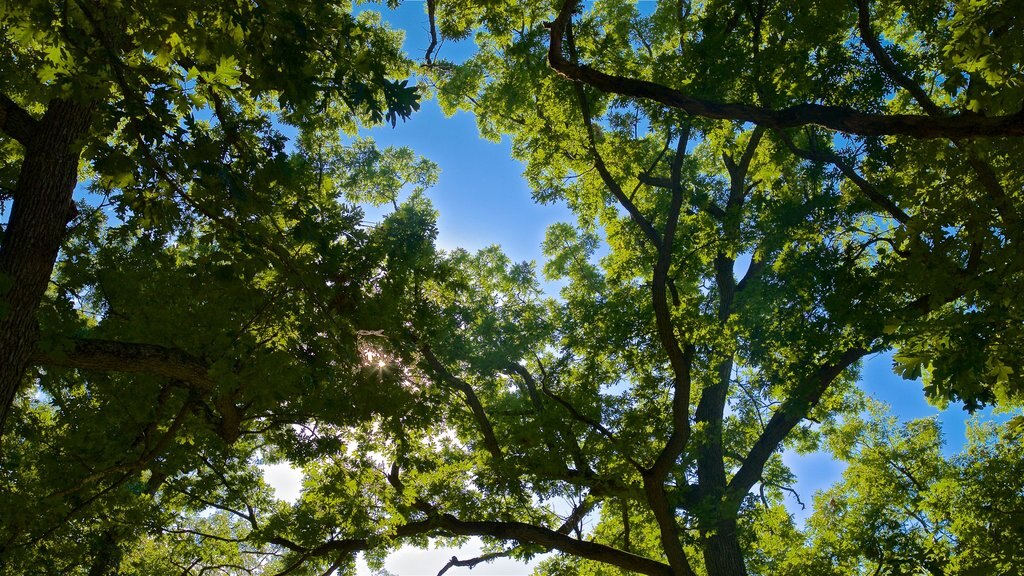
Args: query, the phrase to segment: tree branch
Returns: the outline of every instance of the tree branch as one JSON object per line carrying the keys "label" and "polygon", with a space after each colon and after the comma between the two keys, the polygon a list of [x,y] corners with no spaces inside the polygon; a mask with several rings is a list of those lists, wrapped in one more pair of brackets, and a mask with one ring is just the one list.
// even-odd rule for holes
{"label": "tree branch", "polygon": [[32,357],[32,364],[96,371],[152,374],[186,382],[199,390],[212,390],[216,384],[208,375],[208,368],[201,360],[179,349],[149,344],[121,342],[109,340],[76,338],[72,341],[70,347],[52,352],[37,351]]}
{"label": "tree branch", "polygon": [[600,422],[582,413],[568,401],[545,386],[542,389],[544,394],[553,400],[561,406],[575,419],[589,426],[589,427],[603,436],[613,444],[619,448],[621,456],[637,470],[642,471],[643,467],[631,456],[625,452],[623,445],[615,434]]}
{"label": "tree branch", "polygon": [[723,158],[730,176],[730,192],[726,208],[726,212],[742,205],[745,201],[746,185],[746,176],[749,170],[749,166],[765,132],[764,126],[758,126],[753,130],[738,164],[727,154],[723,154]]}
{"label": "tree branch", "polygon": [[739,293],[743,292],[751,283],[757,280],[763,272],[766,267],[766,263],[763,258],[758,258],[756,251],[754,252],[747,270],[742,278],[736,285],[736,292]]}
{"label": "tree branch", "polygon": [[[509,362],[507,366],[508,370],[518,375],[522,380],[536,412],[540,416],[546,411],[538,390],[537,382],[527,368],[515,362]],[[558,435],[563,443],[569,447],[575,466],[581,470],[589,468],[589,464],[577,439],[565,421],[557,421],[556,426]],[[545,443],[552,452],[556,451],[556,446],[545,437]],[[554,399],[555,398],[546,387],[542,385],[545,394]],[[566,402],[559,398],[555,401]]]}
{"label": "tree branch", "polygon": [[816,124],[831,130],[864,136],[905,135],[917,138],[959,138],[1024,136],[1024,110],[1015,114],[988,117],[973,113],[964,113],[936,118],[928,115],[896,114],[889,115],[864,113],[848,107],[804,103],[777,110],[744,104],[720,102],[696,98],[678,90],[650,81],[608,74],[585,65],[573,63],[563,55],[562,42],[578,0],[567,0],[555,20],[550,24],[549,65],[558,73],[574,81],[581,82],[608,93],[654,101],[699,117],[754,123],[769,128],[783,129]]}
{"label": "tree branch", "polygon": [[654,560],[591,541],[579,540],[550,529],[520,522],[478,521],[463,521],[449,514],[445,514],[437,519],[437,526],[442,530],[455,535],[470,536],[480,536],[538,545],[575,556],[608,564],[633,572],[655,576],[672,576],[673,572],[669,566]]}
{"label": "tree branch", "polygon": [[493,427],[483,407],[471,385],[448,371],[432,352],[429,346],[423,346],[420,351],[432,371],[447,384],[461,392],[476,421],[482,435],[485,447],[497,461],[502,462],[504,458],[503,453],[495,435]]}
{"label": "tree branch", "polygon": [[675,236],[681,210],[683,197],[681,178],[681,167],[691,128],[687,125],[680,136],[672,169],[672,196],[667,217],[664,239],[659,249],[652,280],[652,297],[657,333],[671,365],[673,374],[673,384],[671,434],[650,468],[643,473],[644,490],[649,505],[658,525],[661,544],[675,575],[692,576],[694,572],[681,545],[681,533],[675,514],[675,510],[668,500],[665,488],[665,479],[687,446],[690,436],[689,410],[692,379],[691,370],[694,348],[691,342],[681,346],[676,336],[668,301],[667,284]]}
{"label": "tree branch", "polygon": [[438,39],[435,14],[436,10],[436,4],[435,0],[426,0],[426,4],[428,15],[430,43],[425,50],[424,61],[427,66],[432,66],[435,54],[435,50],[438,46]]}
{"label": "tree branch", "polygon": [[818,402],[831,384],[843,371],[870,352],[866,348],[854,347],[847,350],[833,363],[820,366],[815,375],[790,395],[774,413],[745,459],[743,464],[729,483],[727,490],[727,495],[733,506],[738,506],[742,499],[761,478],[765,464],[791,430],[797,425]]}
{"label": "tree branch", "polygon": [[[908,92],[927,114],[935,120],[949,117],[928,95],[919,84],[903,73],[885,50],[871,28],[869,0],[857,0],[858,12],[858,29],[863,42],[868,48],[874,58],[888,76],[898,85]],[[969,164],[978,177],[978,182],[991,194],[996,209],[1008,230],[1015,230],[1019,221],[1015,207],[1003,188],[990,164],[981,159],[969,143],[961,141],[961,137],[950,136],[955,146],[966,154]],[[1024,115],[1023,109],[1017,116]]]}
{"label": "tree branch", "polygon": [[5,94],[0,94],[0,130],[27,148],[38,126],[38,121],[25,110]]}
{"label": "tree branch", "polygon": [[901,71],[882,46],[878,38],[872,30],[870,22],[870,9],[868,0],[856,0],[858,8],[858,28],[862,41],[868,48],[874,58],[888,76],[898,85],[909,92],[914,99],[929,116],[944,116],[942,109],[936,105],[920,86]]}
{"label": "tree branch", "polygon": [[680,169],[683,155],[689,138],[690,130],[688,125],[680,136],[677,148],[677,158],[673,165],[673,175],[674,183],[663,242],[660,247],[652,281],[652,297],[657,333],[669,359],[673,372],[672,432],[665,446],[652,466],[650,472],[655,479],[664,480],[670,469],[684,449],[689,437],[689,403],[693,349],[691,344],[681,345],[675,333],[668,302],[667,284],[674,240],[682,203],[682,191]]}
{"label": "tree branch", "polygon": [[865,196],[900,223],[905,224],[912,218],[884,194],[879,191],[876,187],[865,179],[852,167],[833,151],[829,150],[813,149],[802,149],[796,146],[788,135],[780,131],[778,135],[787,148],[795,155],[810,161],[830,164],[839,169],[841,173],[861,190]]}
{"label": "tree branch", "polygon": [[500,558],[507,557],[513,553],[517,547],[501,552],[485,554],[466,560],[460,560],[454,555],[437,574],[437,576],[443,576],[447,571],[453,567],[467,567],[471,569],[475,568],[478,564],[485,563]]}
{"label": "tree branch", "polygon": [[[576,82],[574,86],[588,138],[588,142],[595,167],[605,185],[617,200],[626,210],[632,219],[641,229],[644,234],[660,252],[663,240],[649,220],[643,215],[632,201],[624,192],[619,184],[610,173],[597,147],[596,130],[593,124],[591,108],[585,94],[582,83]],[[570,33],[570,47],[571,45],[571,31]]]}
{"label": "tree branch", "polygon": [[[717,220],[722,220],[725,216],[725,211],[720,207],[705,193],[701,193],[694,190],[690,200],[696,208],[706,211],[710,215]],[[638,176],[639,183],[650,186],[672,190],[673,185],[671,178],[653,176],[646,174],[642,174]]]}

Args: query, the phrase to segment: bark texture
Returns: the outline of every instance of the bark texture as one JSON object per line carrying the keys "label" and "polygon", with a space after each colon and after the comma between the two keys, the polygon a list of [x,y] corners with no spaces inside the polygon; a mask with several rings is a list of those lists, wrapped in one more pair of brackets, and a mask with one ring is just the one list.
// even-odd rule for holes
{"label": "bark texture", "polygon": [[[38,337],[36,312],[47,287],[69,220],[75,215],[72,197],[76,183],[81,144],[89,128],[91,112],[90,106],[63,100],[51,101],[42,119],[35,121],[4,98],[4,131],[24,145],[25,153],[14,192],[10,218],[0,246],[0,435],[35,350]],[[13,132],[6,129],[17,126]]]}

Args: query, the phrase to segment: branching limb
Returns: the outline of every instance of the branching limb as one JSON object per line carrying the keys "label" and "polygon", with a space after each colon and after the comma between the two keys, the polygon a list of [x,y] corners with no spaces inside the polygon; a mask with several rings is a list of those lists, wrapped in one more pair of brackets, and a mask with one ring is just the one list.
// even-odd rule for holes
{"label": "branching limb", "polygon": [[201,360],[179,349],[150,344],[122,342],[109,340],[79,338],[72,341],[70,346],[58,352],[49,352],[37,351],[32,358],[33,364],[44,366],[58,366],[68,368],[108,372],[143,373],[165,377],[185,382],[199,390],[212,390],[216,384],[208,375],[208,368]]}
{"label": "branching limb", "polygon": [[475,568],[478,564],[485,563],[500,558],[507,557],[514,553],[517,547],[505,551],[494,553],[484,554],[480,556],[465,560],[460,560],[454,555],[437,574],[437,576],[442,576],[450,569],[454,567],[467,567],[471,569]]}
{"label": "branching limb", "polygon": [[[928,95],[920,85],[902,72],[886,51],[871,27],[869,0],[857,0],[858,12],[858,29],[863,42],[879,65],[894,82],[909,93],[923,110],[936,121],[949,117]],[[951,135],[954,145],[965,153],[969,164],[978,177],[978,181],[990,195],[997,211],[1005,226],[1011,230],[1018,230],[1019,217],[1012,201],[1006,193],[992,167],[980,157],[969,142],[962,141],[964,137]],[[1023,110],[1015,116],[1024,116]]]}
{"label": "branching limb", "polygon": [[462,521],[448,513],[436,519],[438,528],[450,534],[466,536],[482,536],[528,544],[533,544],[583,558],[622,568],[628,571],[655,576],[673,576],[673,571],[669,566],[658,561],[594,542],[576,539],[547,528],[519,522],[479,521]]}
{"label": "branching limb", "polygon": [[730,177],[730,192],[725,212],[739,207],[744,203],[747,190],[746,183],[746,177],[748,173],[750,164],[764,134],[765,130],[763,126],[757,126],[752,132],[738,164],[730,154],[723,154],[723,159]]}
{"label": "branching limb", "polygon": [[[696,209],[703,210],[717,220],[722,220],[725,216],[725,211],[712,200],[709,195],[694,190],[691,200]],[[640,183],[649,186],[671,190],[673,186],[673,182],[670,178],[653,176],[648,174],[642,174],[638,176]]]}
{"label": "branching limb", "polygon": [[651,294],[658,337],[668,357],[672,372],[671,434],[650,468],[642,472],[646,498],[658,525],[660,538],[673,573],[685,576],[691,576],[693,571],[681,546],[681,533],[673,507],[668,500],[665,487],[666,477],[686,448],[690,437],[689,403],[692,380],[691,372],[694,350],[692,343],[681,344],[676,335],[669,305],[667,288],[675,238],[683,201],[683,189],[681,179],[681,168],[690,134],[690,128],[688,124],[680,136],[672,168],[673,185],[663,240],[658,250],[651,286]]}

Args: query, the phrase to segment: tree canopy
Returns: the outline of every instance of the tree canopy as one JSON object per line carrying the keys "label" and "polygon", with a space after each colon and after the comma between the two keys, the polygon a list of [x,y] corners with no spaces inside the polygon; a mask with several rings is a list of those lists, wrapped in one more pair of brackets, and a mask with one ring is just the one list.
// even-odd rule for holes
{"label": "tree canopy", "polygon": [[[534,569],[537,574],[727,575],[833,573],[962,575],[1012,573],[1024,558],[1020,443],[1016,426],[976,424],[963,451],[946,456],[934,420],[898,422],[865,397],[857,385],[860,362],[876,352],[895,352],[894,369],[939,405],[1020,407],[1024,229],[1022,28],[1014,2],[723,1],[719,2],[426,2],[432,45],[418,64],[400,51],[401,36],[375,14],[344,3],[126,2],[75,0],[1,5],[4,63],[0,68],[3,201],[10,209],[0,249],[0,459],[0,564],[11,574],[317,574],[352,571],[359,552],[376,568],[396,548],[485,539],[485,556],[452,560],[437,571],[554,551]],[[472,111],[484,138],[509,138],[537,202],[566,202],[577,219],[548,228],[543,263],[514,262],[496,246],[475,252],[436,248],[437,216],[427,197],[438,167],[407,148],[378,148],[360,129],[409,117],[429,91],[446,112]],[[802,526],[785,506],[794,478],[781,452],[822,450],[849,464],[840,483],[814,497],[814,511]],[[275,499],[258,466],[286,461],[304,472],[302,496],[293,505]],[[444,43],[472,38],[476,48],[466,60],[446,61]],[[366,205],[385,210],[379,222],[366,221]],[[560,282],[558,296],[543,291],[541,279]]]}

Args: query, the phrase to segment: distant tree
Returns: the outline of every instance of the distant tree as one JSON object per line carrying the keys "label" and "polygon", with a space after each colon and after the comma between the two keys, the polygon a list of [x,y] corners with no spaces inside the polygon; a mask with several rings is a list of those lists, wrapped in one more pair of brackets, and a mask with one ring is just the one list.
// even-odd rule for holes
{"label": "distant tree", "polygon": [[1024,483],[1021,444],[1013,434],[992,425],[969,425],[967,446],[951,458],[942,457],[941,432],[935,420],[915,420],[903,425],[876,413],[872,420],[850,419],[829,439],[832,451],[849,463],[840,483],[816,496],[815,512],[808,521],[809,548],[791,547],[782,562],[773,567],[776,573],[789,574],[870,573],[950,575],[969,574],[1010,574],[1016,570],[1024,537],[1024,524],[1019,509]]}

